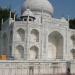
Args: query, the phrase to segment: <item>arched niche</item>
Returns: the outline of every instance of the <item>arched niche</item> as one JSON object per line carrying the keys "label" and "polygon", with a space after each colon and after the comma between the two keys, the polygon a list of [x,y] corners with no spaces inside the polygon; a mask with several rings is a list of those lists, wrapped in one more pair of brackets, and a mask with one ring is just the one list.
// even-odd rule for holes
{"label": "arched niche", "polygon": [[30,49],[30,59],[33,60],[38,59],[39,50],[37,46],[32,46]]}
{"label": "arched niche", "polygon": [[63,36],[57,31],[52,32],[50,35],[49,33],[48,40],[48,58],[57,59],[62,59],[63,57]]}
{"label": "arched niche", "polygon": [[73,59],[75,59],[75,35],[74,33],[71,37],[72,43],[72,47],[71,51]]}
{"label": "arched niche", "polygon": [[31,41],[34,42],[39,42],[39,31],[35,29],[32,29],[31,34]]}
{"label": "arched niche", "polygon": [[75,35],[74,33],[71,37],[73,48],[75,45]]}
{"label": "arched niche", "polygon": [[6,33],[4,33],[3,36],[3,49],[2,54],[7,55],[8,45],[8,38]]}
{"label": "arched niche", "polygon": [[25,39],[25,30],[21,28],[20,27],[17,31],[17,40],[20,41],[24,41]]}
{"label": "arched niche", "polygon": [[20,59],[24,58],[24,47],[22,45],[18,45],[15,50],[15,57],[16,59]]}

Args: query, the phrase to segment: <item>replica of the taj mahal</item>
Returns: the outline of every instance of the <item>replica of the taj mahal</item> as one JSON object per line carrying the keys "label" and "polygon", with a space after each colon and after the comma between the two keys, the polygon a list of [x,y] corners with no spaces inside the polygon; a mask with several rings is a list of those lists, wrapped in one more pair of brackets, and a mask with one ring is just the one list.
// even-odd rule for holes
{"label": "replica of the taj mahal", "polygon": [[[70,29],[69,26],[69,21],[67,20],[63,17],[60,19],[53,18],[53,14],[54,10],[52,5],[51,4],[48,0],[25,0],[23,5],[21,9],[21,13],[20,20],[18,21],[15,20],[15,14],[13,20],[11,17],[8,19],[4,22],[2,22],[2,29],[0,32],[0,55],[5,55],[7,56],[7,60],[1,60],[0,63],[0,75],[46,75],[55,74],[59,75],[60,74],[64,74],[68,71],[72,73],[72,74],[75,73],[75,53],[75,30]],[[11,16],[11,14],[9,15]]]}

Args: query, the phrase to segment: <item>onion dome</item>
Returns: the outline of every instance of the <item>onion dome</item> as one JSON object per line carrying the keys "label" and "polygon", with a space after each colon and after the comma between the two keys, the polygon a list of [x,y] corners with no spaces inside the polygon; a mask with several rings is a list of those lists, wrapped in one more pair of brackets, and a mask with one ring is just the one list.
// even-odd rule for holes
{"label": "onion dome", "polygon": [[23,5],[21,11],[22,9],[21,13],[24,14],[25,10],[28,8],[32,11],[40,11],[40,13],[43,9],[43,11],[48,13],[53,14],[53,8],[51,4],[48,0],[25,0],[24,4]]}

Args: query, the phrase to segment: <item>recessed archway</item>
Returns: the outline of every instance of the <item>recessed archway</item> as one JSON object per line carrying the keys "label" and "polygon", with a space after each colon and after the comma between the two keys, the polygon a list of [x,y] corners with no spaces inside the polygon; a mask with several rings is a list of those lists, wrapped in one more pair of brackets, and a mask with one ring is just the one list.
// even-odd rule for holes
{"label": "recessed archway", "polygon": [[71,37],[72,43],[73,48],[75,45],[75,35],[74,33]]}
{"label": "recessed archway", "polygon": [[52,32],[50,35],[49,33],[48,40],[48,58],[61,59],[63,58],[63,36],[57,31]]}
{"label": "recessed archway", "polygon": [[15,57],[16,59],[20,59],[24,58],[24,47],[20,45],[19,44],[16,48],[15,53]]}
{"label": "recessed archway", "polygon": [[72,58],[75,59],[75,35],[74,33],[71,37],[72,45],[71,54],[72,52]]}
{"label": "recessed archway", "polygon": [[38,59],[39,50],[37,46],[32,46],[30,49],[30,59],[33,60]]}
{"label": "recessed archway", "polygon": [[32,29],[31,34],[31,41],[34,42],[39,42],[39,31],[35,29]]}
{"label": "recessed archway", "polygon": [[20,41],[24,41],[25,39],[25,30],[21,28],[17,30],[17,39]]}

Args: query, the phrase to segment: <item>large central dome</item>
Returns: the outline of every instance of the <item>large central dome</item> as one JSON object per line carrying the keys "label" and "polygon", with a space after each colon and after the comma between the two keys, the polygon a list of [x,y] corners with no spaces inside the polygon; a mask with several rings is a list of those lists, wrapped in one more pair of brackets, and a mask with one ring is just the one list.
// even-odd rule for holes
{"label": "large central dome", "polygon": [[51,4],[48,0],[25,0],[25,1],[22,7],[22,12],[20,13],[24,13],[24,12],[27,8],[33,11],[43,11],[48,13],[53,14],[53,8]]}

